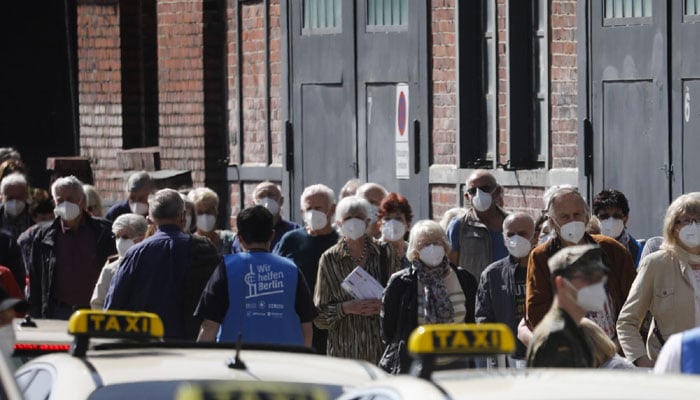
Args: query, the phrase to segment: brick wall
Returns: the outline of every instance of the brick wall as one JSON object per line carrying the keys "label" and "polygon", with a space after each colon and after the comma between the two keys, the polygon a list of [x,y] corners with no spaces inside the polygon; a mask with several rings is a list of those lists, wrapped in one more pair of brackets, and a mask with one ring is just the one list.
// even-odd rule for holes
{"label": "brick wall", "polygon": [[[457,0],[432,0],[431,21],[432,53],[432,62],[433,66],[432,75],[432,138],[433,146],[432,151],[434,164],[457,164],[457,116],[458,112],[457,103],[457,68],[456,25],[457,12],[455,4]],[[444,207],[439,202],[433,203],[437,207]]]}
{"label": "brick wall", "polygon": [[90,159],[96,186],[106,200],[116,199],[123,196],[123,182],[108,178],[118,172],[115,149],[121,149],[122,143],[121,70],[119,28],[119,8],[117,0],[92,1],[78,1],[77,12],[79,117],[80,129],[80,154]]}

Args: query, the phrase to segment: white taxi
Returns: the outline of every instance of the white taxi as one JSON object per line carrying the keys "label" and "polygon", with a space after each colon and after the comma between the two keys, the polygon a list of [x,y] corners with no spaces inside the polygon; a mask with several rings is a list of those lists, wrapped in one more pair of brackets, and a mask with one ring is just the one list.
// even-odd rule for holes
{"label": "white taxi", "polygon": [[537,399],[628,399],[633,400],[656,399],[697,399],[700,392],[700,378],[677,375],[655,375],[646,370],[568,369],[482,369],[440,370],[440,359],[447,357],[464,357],[475,358],[513,353],[515,343],[510,328],[501,324],[445,324],[418,327],[409,338],[408,349],[414,357],[411,375],[396,376],[372,382],[344,393],[339,400],[466,399],[532,400]]}
{"label": "white taxi", "polygon": [[[302,349],[274,346],[237,345],[163,342],[159,340],[163,334],[162,322],[155,314],[114,311],[79,310],[71,318],[67,329],[75,337],[71,350],[64,354],[51,354],[38,357],[21,366],[15,374],[19,388],[26,399],[173,399],[183,385],[208,385],[213,382],[252,381],[297,383],[312,389],[320,389],[333,399],[349,388],[387,376],[382,370],[366,362],[333,358],[311,354]],[[128,338],[131,342],[105,343],[90,347],[90,339],[94,337]]]}
{"label": "white taxi", "polygon": [[68,332],[68,321],[64,320],[42,319],[33,319],[29,316],[22,318],[16,318],[13,323],[14,333],[15,337],[14,344],[13,363],[17,367],[34,358],[41,355],[57,352],[67,352],[70,348],[73,338]]}

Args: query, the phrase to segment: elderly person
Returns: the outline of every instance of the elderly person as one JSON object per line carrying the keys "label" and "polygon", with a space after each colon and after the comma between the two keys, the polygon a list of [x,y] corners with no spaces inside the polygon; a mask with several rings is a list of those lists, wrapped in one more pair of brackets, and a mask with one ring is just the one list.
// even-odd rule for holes
{"label": "elderly person", "polygon": [[[275,254],[291,259],[303,274],[310,289],[315,288],[319,261],[323,253],[338,242],[339,236],[336,230],[332,226],[333,216],[336,208],[335,195],[332,189],[322,184],[317,184],[306,187],[300,197],[301,211],[306,227],[290,231],[284,234],[274,249]],[[313,325],[313,348],[320,354],[326,354],[327,330],[322,330]]]}
{"label": "elderly person", "polygon": [[406,255],[411,265],[392,275],[386,288],[382,299],[381,328],[382,338],[387,347],[379,365],[391,373],[408,372],[409,360],[405,345],[411,332],[420,324],[474,322],[474,303],[477,284],[475,278],[465,270],[451,265],[446,256],[451,248],[442,227],[434,221],[424,220],[416,223],[411,230]]}
{"label": "elderly person", "polygon": [[128,198],[115,204],[105,213],[105,218],[111,222],[115,220],[119,215],[127,213],[134,213],[146,216],[148,213],[148,199],[153,189],[153,181],[150,175],[145,171],[140,171],[130,175],[127,181],[125,188]]}
{"label": "elderly person", "polygon": [[411,265],[406,256],[407,243],[404,239],[405,233],[408,231],[412,221],[413,215],[411,207],[407,199],[403,196],[397,193],[392,192],[387,195],[381,203],[378,210],[378,217],[381,227],[381,236],[380,241],[388,244],[392,246],[396,254],[401,260],[402,268],[406,268]]}
{"label": "elderly person", "polygon": [[200,321],[192,316],[199,298],[211,275],[223,260],[209,240],[183,232],[185,212],[184,203],[179,193],[171,189],[164,189],[157,192],[149,201],[149,217],[157,227],[156,233],[134,246],[128,251],[113,278],[105,302],[105,309],[146,311],[158,314],[163,322],[165,339],[195,340],[199,332]]}
{"label": "elderly person", "polygon": [[94,186],[86,184],[83,186],[86,194],[87,200],[87,210],[93,217],[97,217],[102,218],[104,213],[103,208],[101,196]]}
{"label": "elderly person", "polygon": [[104,308],[104,301],[112,279],[127,251],[129,249],[137,243],[141,242],[145,237],[148,226],[146,219],[142,216],[138,214],[129,213],[118,216],[112,225],[112,231],[114,235],[118,254],[118,258],[110,263],[104,266],[96,284],[90,302],[90,306],[94,309],[100,310]]}
{"label": "elderly person", "polygon": [[355,299],[341,287],[341,283],[356,267],[360,266],[375,279],[384,285],[391,274],[398,270],[399,262],[392,248],[387,246],[386,259],[381,259],[379,242],[367,234],[367,228],[369,221],[370,206],[367,201],[353,195],[340,200],[336,208],[336,223],[340,229],[343,238],[321,256],[314,295],[314,301],[319,315],[314,322],[318,328],[328,329],[327,354],[332,356],[365,360],[376,364],[382,355],[383,347],[381,340],[379,316],[382,299]]}
{"label": "elderly person", "polygon": [[373,182],[369,182],[359,186],[356,191],[356,196],[365,199],[370,205],[370,209],[369,216],[370,220],[368,228],[370,235],[375,238],[379,238],[381,234],[378,224],[378,209],[384,198],[388,195],[388,191],[382,186]]}
{"label": "elderly person", "polygon": [[14,240],[18,239],[19,235],[33,224],[29,211],[28,194],[28,184],[25,176],[17,172],[13,172],[0,180],[0,192],[2,199],[2,204],[0,204],[0,230],[4,231],[10,235]]}
{"label": "elderly person", "polygon": [[[284,203],[284,198],[278,186],[272,182],[266,181],[257,185],[253,193],[254,205],[261,205],[268,209],[273,216],[274,230],[274,235],[271,244],[271,249],[275,247],[285,233],[301,227],[299,224],[282,218],[281,213],[282,207]],[[243,251],[237,236],[233,241],[232,253],[238,253]]]}
{"label": "elderly person", "polygon": [[82,182],[73,176],[58,178],[53,184],[51,189],[55,204],[54,212],[56,217],[52,224],[40,227],[32,242],[30,254],[31,260],[28,270],[31,278],[29,295],[30,313],[33,317],[42,318],[68,319],[75,309],[82,308],[89,308],[90,299],[101,270],[108,257],[116,253],[115,243],[112,236],[111,225],[107,220],[92,217],[87,211],[87,203]]}
{"label": "elderly person", "polygon": [[[671,335],[700,325],[700,191],[680,196],[668,207],[664,220],[663,233],[664,238],[661,250],[650,254],[643,259],[640,265],[638,274],[632,286],[617,323],[618,337],[626,358],[638,366],[649,367],[653,366],[660,348]],[[648,310],[654,319],[655,329],[650,330],[647,338],[642,338],[638,331]]]}
{"label": "elderly person", "polygon": [[209,239],[214,246],[218,249],[219,255],[223,255],[230,254],[235,234],[229,230],[224,230],[216,229],[216,222],[218,214],[219,198],[217,194],[212,190],[208,188],[197,188],[188,193],[188,198],[194,205],[196,229],[195,234]]}

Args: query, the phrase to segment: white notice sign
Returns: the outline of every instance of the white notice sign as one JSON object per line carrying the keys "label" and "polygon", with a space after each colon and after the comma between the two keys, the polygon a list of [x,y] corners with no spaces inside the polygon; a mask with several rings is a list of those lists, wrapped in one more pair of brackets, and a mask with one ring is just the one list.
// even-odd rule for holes
{"label": "white notice sign", "polygon": [[410,169],[409,142],[397,142],[395,150],[396,157],[396,179],[409,179]]}
{"label": "white notice sign", "polygon": [[409,89],[408,84],[402,83],[396,85],[396,103],[395,134],[395,147],[396,179],[409,179],[410,169],[409,124]]}

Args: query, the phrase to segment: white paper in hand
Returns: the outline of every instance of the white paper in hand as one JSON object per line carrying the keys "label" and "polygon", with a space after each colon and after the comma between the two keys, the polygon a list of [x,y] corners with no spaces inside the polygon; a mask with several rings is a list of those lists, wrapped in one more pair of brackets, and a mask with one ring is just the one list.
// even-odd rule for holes
{"label": "white paper in hand", "polygon": [[356,299],[362,300],[367,299],[381,299],[384,289],[382,285],[361,266],[357,266],[341,283],[342,288]]}

